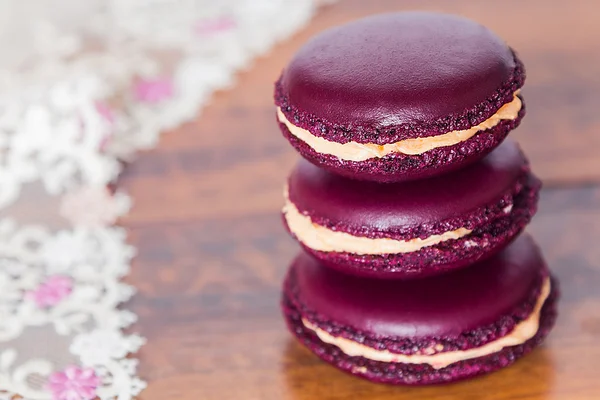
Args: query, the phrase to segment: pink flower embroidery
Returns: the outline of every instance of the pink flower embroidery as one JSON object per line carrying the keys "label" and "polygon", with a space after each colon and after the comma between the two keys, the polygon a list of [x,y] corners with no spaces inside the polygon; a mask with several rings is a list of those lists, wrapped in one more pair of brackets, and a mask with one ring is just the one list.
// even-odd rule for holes
{"label": "pink flower embroidery", "polygon": [[137,100],[148,103],[158,103],[173,96],[174,89],[172,79],[163,77],[164,78],[148,79],[142,79],[138,80],[134,87],[134,93]]}
{"label": "pink flower embroidery", "polygon": [[70,278],[63,276],[53,276],[48,278],[34,290],[28,293],[28,298],[32,299],[40,308],[52,307],[59,303],[71,293],[72,289],[72,281]]}
{"label": "pink flower embroidery", "polygon": [[99,115],[101,115],[105,120],[111,124],[113,124],[115,120],[114,112],[113,111],[106,103],[101,101],[97,101],[95,104],[95,107]]}
{"label": "pink flower embroidery", "polygon": [[235,28],[236,24],[235,20],[227,16],[216,19],[206,20],[200,20],[194,25],[194,29],[195,33],[202,36],[206,36],[211,35],[225,31]]}
{"label": "pink flower embroidery", "polygon": [[53,400],[93,400],[97,395],[96,390],[100,384],[100,378],[96,376],[95,371],[91,368],[82,368],[75,366],[69,366],[63,371],[54,373],[49,377],[47,387],[51,391]]}

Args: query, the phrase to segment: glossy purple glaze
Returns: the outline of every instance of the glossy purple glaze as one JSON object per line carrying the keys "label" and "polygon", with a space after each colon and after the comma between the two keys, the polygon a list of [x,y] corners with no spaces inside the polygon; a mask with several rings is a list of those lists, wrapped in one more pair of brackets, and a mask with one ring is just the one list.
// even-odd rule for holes
{"label": "glossy purple glaze", "polygon": [[[495,204],[507,194],[514,192],[515,187],[528,171],[528,162],[515,142],[507,140],[494,151],[478,162],[455,172],[423,180],[386,184],[348,179],[319,168],[304,160],[300,160],[289,179],[289,199],[302,212],[308,215],[315,223],[358,236],[406,239],[417,237],[425,237],[466,226],[474,227],[488,222],[480,217],[473,217],[481,209]],[[470,221],[471,216],[477,221]]]}
{"label": "glossy purple glaze", "polygon": [[429,136],[474,126],[488,118],[502,105],[511,100],[514,92],[523,84],[524,76],[522,65],[508,46],[492,32],[478,23],[453,15],[423,12],[405,12],[377,15],[327,30],[312,39],[301,48],[284,71],[276,86],[276,102],[291,122],[310,131],[314,134],[342,143],[352,140],[360,142],[388,143],[405,138]]}
{"label": "glossy purple glaze", "polygon": [[522,235],[503,251],[492,258],[462,270],[439,276],[409,281],[369,279],[343,274],[321,265],[313,258],[304,253],[297,258],[292,266],[294,273],[293,287],[295,302],[318,315],[321,320],[333,321],[337,324],[370,336],[403,338],[456,337],[467,331],[472,331],[500,320],[505,316],[509,316],[531,297],[532,293],[539,291],[540,276],[547,272],[539,251],[529,236]]}

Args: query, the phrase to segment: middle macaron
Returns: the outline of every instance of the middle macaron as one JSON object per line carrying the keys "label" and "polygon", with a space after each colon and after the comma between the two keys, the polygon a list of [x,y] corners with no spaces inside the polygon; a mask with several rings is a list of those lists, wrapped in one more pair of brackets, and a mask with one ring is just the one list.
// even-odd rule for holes
{"label": "middle macaron", "polygon": [[530,171],[528,162],[515,141],[508,140],[479,162],[455,172],[423,180],[397,183],[380,183],[348,179],[319,168],[302,159],[290,175],[285,191],[283,218],[287,228],[307,251],[328,266],[354,275],[385,278],[414,278],[434,275],[465,266],[493,255],[504,248],[522,231],[536,211],[540,182]]}

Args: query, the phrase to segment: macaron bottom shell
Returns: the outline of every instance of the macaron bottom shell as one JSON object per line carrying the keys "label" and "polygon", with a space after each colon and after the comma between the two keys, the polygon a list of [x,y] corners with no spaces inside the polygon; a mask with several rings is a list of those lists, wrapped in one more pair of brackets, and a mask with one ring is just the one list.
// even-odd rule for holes
{"label": "macaron bottom shell", "polygon": [[520,111],[517,118],[513,120],[503,120],[493,128],[480,132],[467,140],[456,145],[437,148],[418,155],[408,155],[397,153],[381,158],[374,158],[357,162],[344,160],[332,155],[319,153],[304,142],[293,135],[283,123],[278,122],[283,134],[297,151],[307,160],[316,165],[343,176],[354,179],[383,182],[399,182],[427,178],[456,170],[478,161],[499,145],[505,139],[509,132],[517,127],[525,114],[525,102]]}

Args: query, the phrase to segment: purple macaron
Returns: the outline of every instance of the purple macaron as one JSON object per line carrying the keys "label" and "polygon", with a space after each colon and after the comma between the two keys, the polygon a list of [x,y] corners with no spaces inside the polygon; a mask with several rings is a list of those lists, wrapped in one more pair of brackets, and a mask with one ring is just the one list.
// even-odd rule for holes
{"label": "purple macaron", "polygon": [[354,275],[384,278],[414,278],[438,274],[465,266],[491,256],[505,247],[520,233],[536,212],[540,181],[531,173],[527,160],[514,141],[508,139],[483,159],[462,169],[443,175],[416,181],[385,183],[353,180],[321,169],[304,160],[300,161],[289,177],[283,214],[284,222],[288,230],[306,250],[326,265]]}
{"label": "purple macaron", "polygon": [[458,16],[424,12],[406,12],[373,16],[327,30],[312,39],[301,48],[284,70],[275,87],[275,100],[278,120],[283,133],[303,157],[315,164],[351,178],[389,182],[418,179],[457,169],[479,159],[501,143],[508,133],[518,125],[525,112],[525,106],[518,92],[526,79],[523,64],[505,42],[480,24]]}
{"label": "purple macaron", "polygon": [[314,258],[304,252],[293,263],[285,280],[282,307],[289,329],[300,341],[320,358],[349,373],[377,382],[395,384],[420,385],[451,382],[490,372],[508,366],[540,344],[555,323],[558,292],[557,282],[551,276],[530,236],[521,236],[502,252],[478,265],[448,274],[412,281],[384,280],[353,277],[323,266]]}

